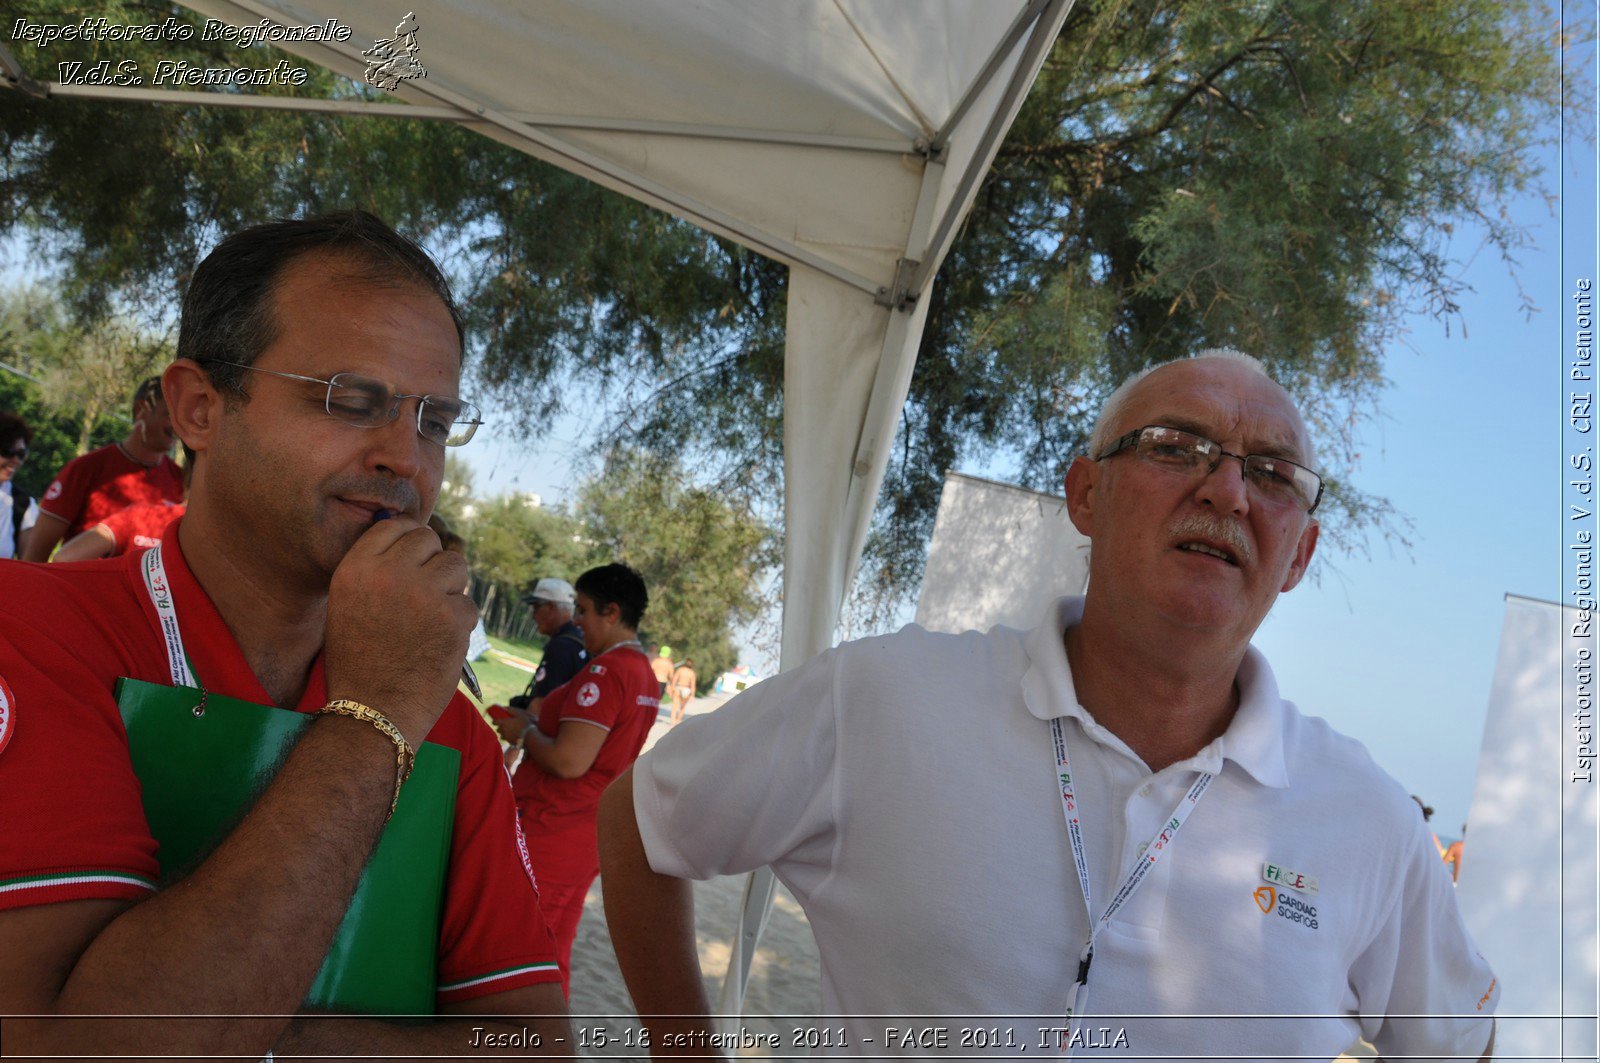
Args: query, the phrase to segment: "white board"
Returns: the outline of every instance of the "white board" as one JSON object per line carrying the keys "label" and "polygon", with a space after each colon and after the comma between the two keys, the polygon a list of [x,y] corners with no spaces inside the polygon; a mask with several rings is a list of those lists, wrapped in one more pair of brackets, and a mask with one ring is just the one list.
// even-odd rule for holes
{"label": "white board", "polygon": [[[1594,638],[1574,634],[1583,618],[1575,608],[1509,595],[1465,841],[1457,895],[1466,924],[1501,982],[1496,1058],[1596,1059],[1596,992],[1600,982],[1600,942],[1597,938],[1597,790],[1594,781],[1573,780],[1583,740],[1593,758],[1593,728],[1579,729],[1578,653],[1593,665]],[[1593,699],[1592,677],[1585,697]]]}
{"label": "white board", "polygon": [[946,476],[927,559],[915,621],[929,630],[956,633],[970,629],[984,631],[997,624],[1026,629],[1038,623],[1048,605],[1063,594],[1083,593],[1088,577],[1089,540],[1071,526],[1064,498],[951,471]]}

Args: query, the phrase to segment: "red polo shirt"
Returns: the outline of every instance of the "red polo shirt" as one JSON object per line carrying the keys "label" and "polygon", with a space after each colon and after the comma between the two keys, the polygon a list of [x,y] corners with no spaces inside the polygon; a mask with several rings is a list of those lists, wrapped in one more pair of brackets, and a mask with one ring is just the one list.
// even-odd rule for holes
{"label": "red polo shirt", "polygon": [[109,556],[116,556],[135,550],[148,548],[159,543],[166,527],[185,514],[186,505],[163,502],[155,504],[139,504],[120,511],[99,522],[112,535],[113,543]]}
{"label": "red polo shirt", "polygon": [[636,759],[659,711],[659,687],[646,656],[634,647],[617,647],[593,659],[572,679],[549,694],[542,704],[537,726],[542,733],[553,738],[568,720],[609,732],[590,770],[576,779],[564,779],[539,771],[529,772],[528,786],[517,794],[524,827],[535,849],[535,863],[540,873],[562,878],[597,871],[595,824],[600,797],[607,785]]}
{"label": "red polo shirt", "polygon": [[133,505],[164,502],[181,503],[184,498],[181,471],[173,461],[165,456],[153,467],[146,467],[130,459],[118,444],[111,444],[74,459],[62,468],[39,501],[40,510],[69,523],[65,538],[69,538],[121,510]]}
{"label": "red polo shirt", "polygon": [[[78,898],[140,898],[152,891],[159,872],[155,842],[147,827],[122,722],[111,688],[122,675],[161,684],[171,682],[156,613],[141,578],[141,551],[114,558],[67,566],[0,562],[0,722],[0,806],[13,829],[0,830],[0,910]],[[461,767],[439,943],[438,1001],[450,1003],[559,979],[553,943],[542,916],[497,738],[459,692],[427,736],[429,740],[461,751]],[[162,539],[163,556],[189,661],[202,685],[212,692],[265,705],[271,702],[213,604],[183,561],[174,521]],[[327,701],[320,655],[297,710],[313,712]]]}

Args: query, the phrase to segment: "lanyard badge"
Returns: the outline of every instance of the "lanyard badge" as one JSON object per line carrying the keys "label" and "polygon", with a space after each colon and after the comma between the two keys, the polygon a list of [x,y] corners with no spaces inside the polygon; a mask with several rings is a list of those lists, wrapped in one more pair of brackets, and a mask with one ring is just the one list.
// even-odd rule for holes
{"label": "lanyard badge", "polygon": [[1065,1007],[1065,1022],[1061,1036],[1060,1055],[1070,1057],[1074,1040],[1072,1033],[1073,1021],[1086,1009],[1088,977],[1094,954],[1094,942],[1100,932],[1130,899],[1173,843],[1178,833],[1214,777],[1212,773],[1201,773],[1149,843],[1114,895],[1099,919],[1094,918],[1089,875],[1080,819],[1080,809],[1072,774],[1063,717],[1051,719],[1053,750],[1056,774],[1073,860],[1091,927],[1088,939],[1080,954],[1077,975],[1068,992]]}
{"label": "lanyard badge", "polygon": [[199,687],[186,655],[179,627],[171,586],[166,573],[162,556],[162,548],[159,543],[145,552],[142,563],[142,573],[147,591],[156,611],[167,655],[171,682],[173,686]]}

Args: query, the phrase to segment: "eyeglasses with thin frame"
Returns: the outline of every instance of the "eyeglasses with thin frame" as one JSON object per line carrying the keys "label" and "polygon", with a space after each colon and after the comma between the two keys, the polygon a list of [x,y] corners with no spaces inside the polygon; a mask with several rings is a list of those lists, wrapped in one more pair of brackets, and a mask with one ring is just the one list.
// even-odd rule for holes
{"label": "eyeglasses with thin frame", "polygon": [[390,424],[398,417],[401,401],[418,398],[416,427],[419,435],[438,446],[457,447],[469,442],[482,422],[479,410],[473,403],[451,397],[421,394],[400,394],[386,382],[358,374],[341,372],[328,379],[271,370],[229,361],[211,360],[216,363],[283,378],[325,385],[327,390],[323,407],[330,416],[357,427],[376,428]]}
{"label": "eyeglasses with thin frame", "polygon": [[1242,462],[1244,482],[1259,496],[1276,503],[1302,506],[1308,514],[1314,513],[1320,501],[1324,485],[1320,474],[1281,456],[1260,454],[1240,455],[1225,451],[1218,443],[1193,433],[1164,426],[1151,425],[1132,431],[1117,439],[1094,460],[1100,461],[1131,448],[1137,457],[1152,464],[1186,473],[1210,475],[1225,456]]}

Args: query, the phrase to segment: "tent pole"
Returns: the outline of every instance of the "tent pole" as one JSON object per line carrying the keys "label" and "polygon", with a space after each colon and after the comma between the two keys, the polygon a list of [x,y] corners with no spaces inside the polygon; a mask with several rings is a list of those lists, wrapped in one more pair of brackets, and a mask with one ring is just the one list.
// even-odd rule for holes
{"label": "tent pole", "polygon": [[1040,17],[1007,86],[1000,105],[986,128],[956,191],[948,201],[945,213],[912,279],[909,294],[914,298],[936,273],[955,238],[957,226],[975,197],[982,178],[988,171],[1002,139],[1012,122],[1073,5],[1074,0],[1049,0],[1048,10]]}

